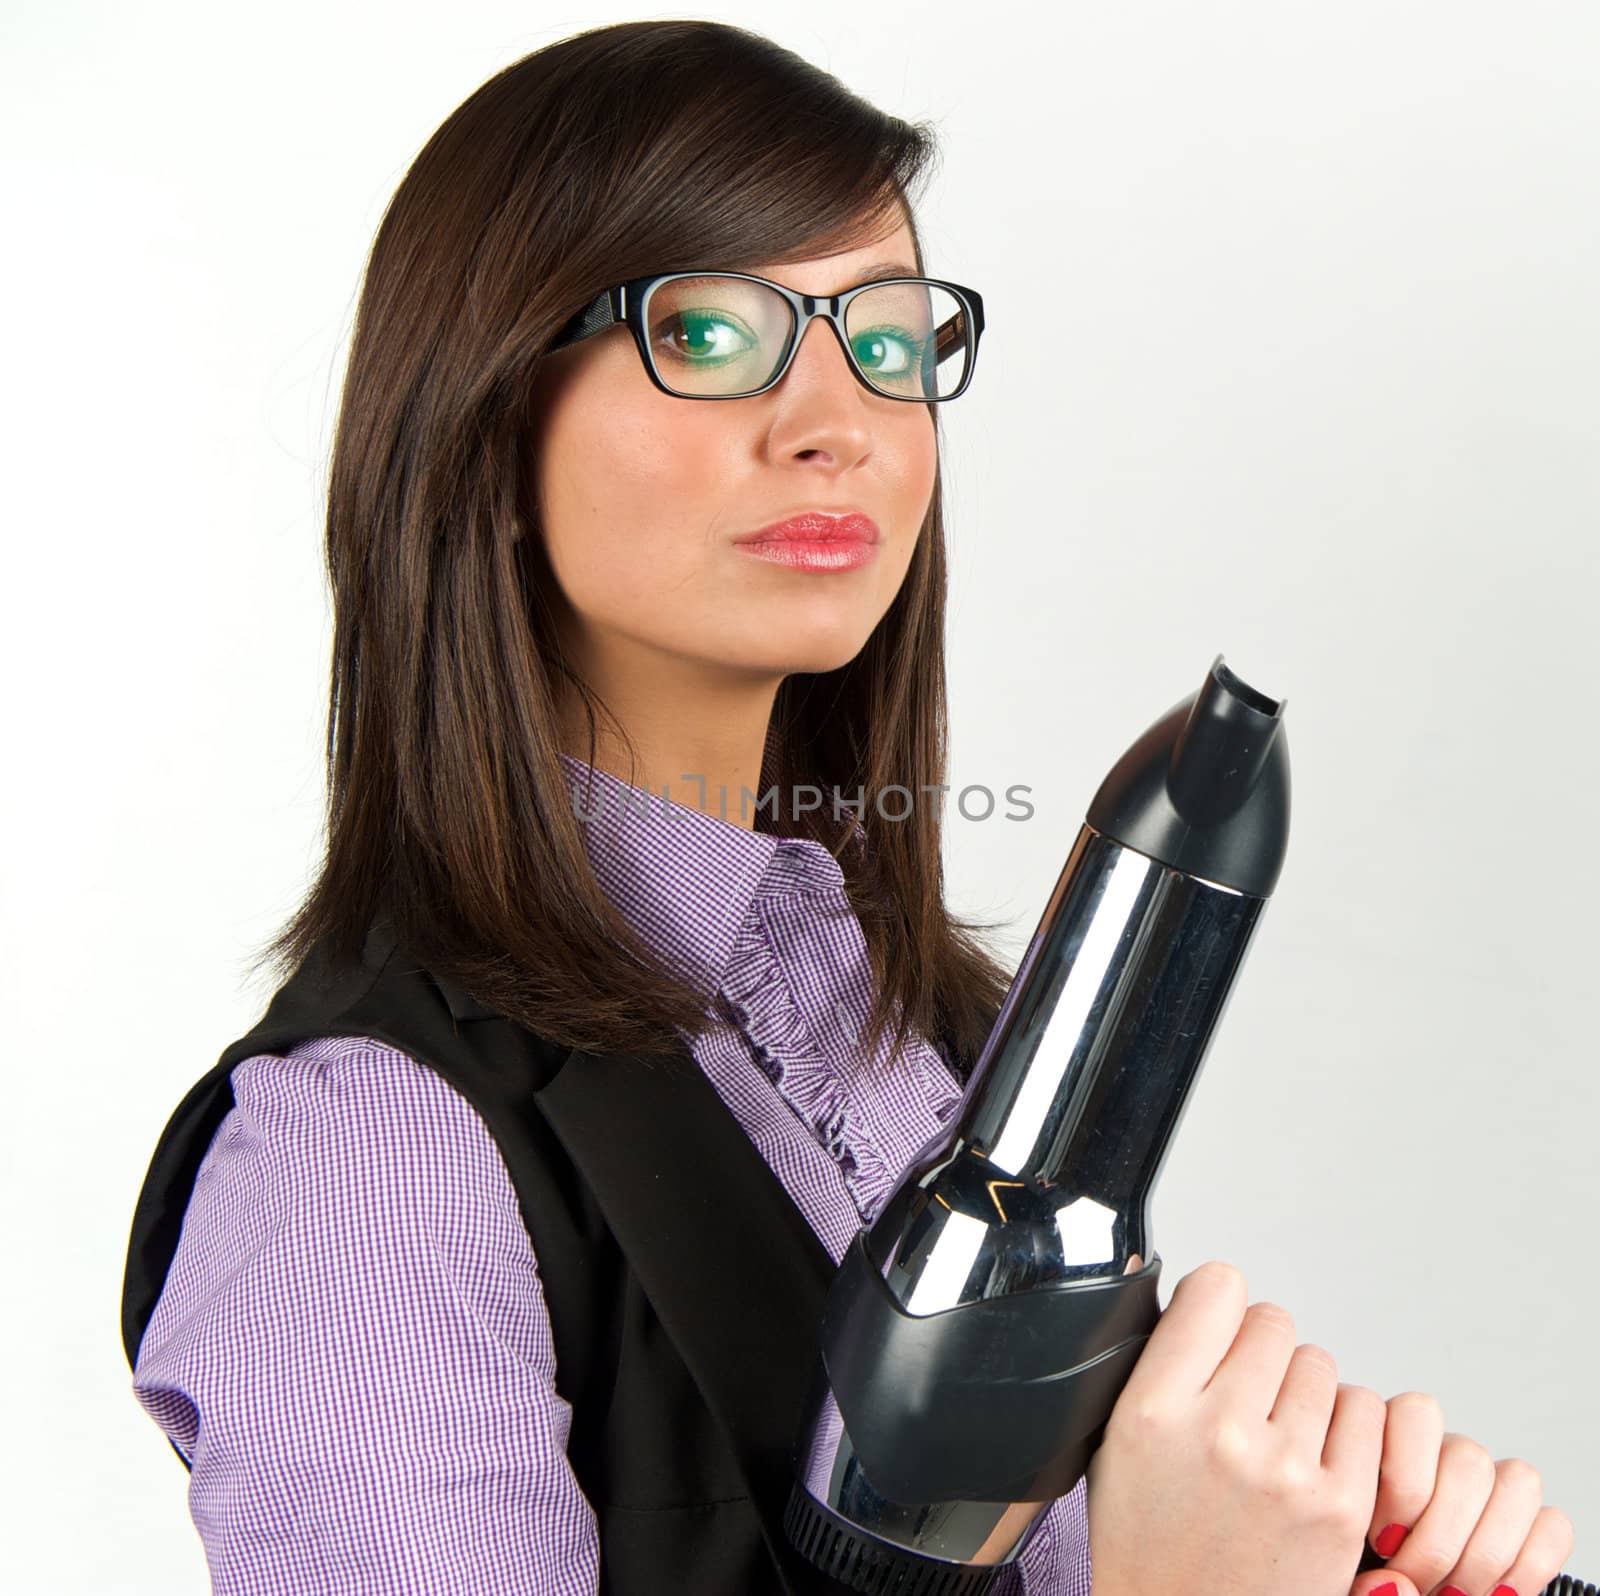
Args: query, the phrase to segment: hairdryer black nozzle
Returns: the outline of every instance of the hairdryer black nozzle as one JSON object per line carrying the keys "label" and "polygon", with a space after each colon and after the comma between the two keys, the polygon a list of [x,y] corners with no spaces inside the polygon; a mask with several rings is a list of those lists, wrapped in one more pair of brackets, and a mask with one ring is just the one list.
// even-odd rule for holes
{"label": "hairdryer black nozzle", "polygon": [[1259,779],[1278,732],[1285,701],[1275,701],[1251,688],[1228,669],[1219,653],[1174,744],[1167,774],[1167,791],[1176,812],[1188,824],[1199,827],[1215,826],[1241,807]]}
{"label": "hairdryer black nozzle", "polygon": [[1287,845],[1289,810],[1289,768],[1282,724],[1286,700],[1274,700],[1243,682],[1217,655],[1202,687],[1147,730],[1108,774],[1087,811],[1087,821],[1097,832],[1186,874],[1254,896],[1267,897],[1274,887]]}

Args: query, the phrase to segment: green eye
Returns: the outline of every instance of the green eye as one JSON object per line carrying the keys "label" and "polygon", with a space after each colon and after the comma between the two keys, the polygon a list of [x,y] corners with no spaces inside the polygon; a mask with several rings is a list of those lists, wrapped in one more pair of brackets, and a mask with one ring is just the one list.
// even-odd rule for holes
{"label": "green eye", "polygon": [[723,313],[677,312],[663,322],[657,340],[673,355],[689,364],[706,365],[747,353],[755,347],[755,342]]}
{"label": "green eye", "polygon": [[907,376],[920,369],[923,359],[925,341],[917,338],[900,329],[882,328],[860,333],[851,341],[857,358],[864,370],[873,375],[890,377]]}

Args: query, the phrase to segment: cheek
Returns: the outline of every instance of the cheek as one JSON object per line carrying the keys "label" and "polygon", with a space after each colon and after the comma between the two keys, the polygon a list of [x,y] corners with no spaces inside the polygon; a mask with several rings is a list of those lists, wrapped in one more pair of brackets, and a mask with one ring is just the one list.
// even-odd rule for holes
{"label": "cheek", "polygon": [[938,440],[932,416],[925,417],[926,424],[914,430],[908,441],[908,475],[920,490],[924,507],[931,498],[938,465]]}
{"label": "cheek", "polygon": [[705,553],[700,529],[715,523],[720,504],[718,485],[729,480],[721,454],[727,447],[726,428],[714,429],[697,416],[663,412],[660,395],[638,396],[635,384],[632,392],[617,393],[550,418],[545,437],[549,467],[544,476],[543,517],[551,566],[570,602],[581,613],[600,619],[622,620],[652,602],[681,602]]}
{"label": "cheek", "polygon": [[897,502],[901,523],[906,529],[902,557],[895,563],[896,587],[908,567],[931,503],[938,470],[938,443],[930,416],[923,427],[908,429],[899,440],[894,473]]}

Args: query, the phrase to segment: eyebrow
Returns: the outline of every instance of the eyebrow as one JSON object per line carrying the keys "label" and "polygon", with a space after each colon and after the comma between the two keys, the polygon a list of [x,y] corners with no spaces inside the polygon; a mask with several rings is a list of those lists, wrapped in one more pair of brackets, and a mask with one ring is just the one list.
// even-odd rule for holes
{"label": "eyebrow", "polygon": [[857,281],[862,283],[901,277],[916,277],[921,275],[915,267],[901,263],[890,262],[875,264],[866,268],[866,276]]}
{"label": "eyebrow", "polygon": [[[916,278],[922,276],[915,266],[899,262],[879,262],[864,268],[864,274],[852,284],[844,286],[863,286],[870,283],[898,278]],[[751,275],[767,275],[747,267],[738,269],[745,270]],[[845,291],[842,286],[837,292]]]}

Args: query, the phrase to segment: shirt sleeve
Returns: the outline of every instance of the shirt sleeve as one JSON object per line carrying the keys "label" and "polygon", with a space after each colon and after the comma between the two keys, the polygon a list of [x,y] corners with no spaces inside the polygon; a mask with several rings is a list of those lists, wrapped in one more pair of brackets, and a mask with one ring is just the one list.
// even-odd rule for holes
{"label": "shirt sleeve", "polygon": [[1022,1590],[1026,1596],[1092,1596],[1092,1571],[1087,1522],[1087,1480],[1086,1476],[1068,1493],[1054,1502],[1021,1557]]}
{"label": "shirt sleeve", "polygon": [[556,1391],[554,1344],[532,1246],[504,1160],[477,1111],[435,1071],[374,1038],[315,1038],[282,1057],[265,1053],[241,1061],[231,1074],[235,1100],[201,1164],[169,1274],[140,1347],[132,1383],[137,1399],[191,1464],[188,1507],[205,1549],[215,1596],[438,1596],[506,1596],[515,1592],[595,1596],[599,1566],[598,1523],[565,1454],[572,1408]]}

